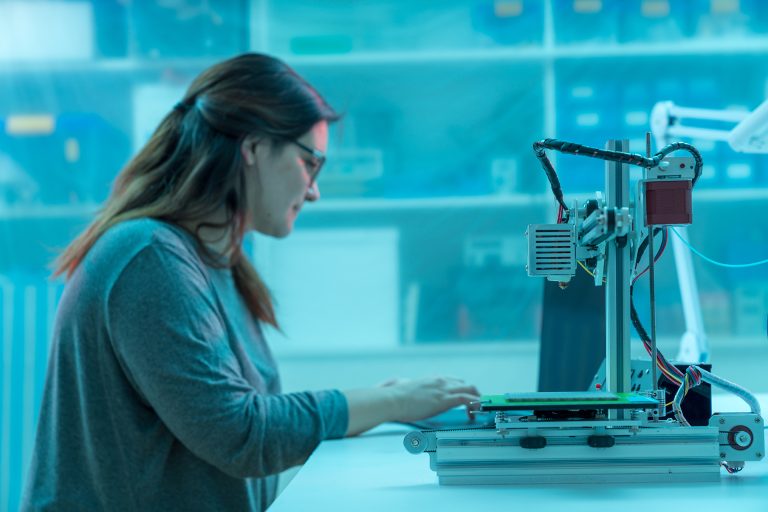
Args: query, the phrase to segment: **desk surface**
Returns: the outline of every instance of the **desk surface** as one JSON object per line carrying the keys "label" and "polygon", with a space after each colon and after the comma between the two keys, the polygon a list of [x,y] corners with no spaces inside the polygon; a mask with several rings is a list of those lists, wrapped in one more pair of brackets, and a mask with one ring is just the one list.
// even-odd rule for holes
{"label": "desk surface", "polygon": [[[748,463],[742,472],[731,476],[723,470],[720,481],[716,483],[686,484],[601,484],[518,486],[438,486],[436,474],[429,469],[429,458],[427,454],[412,455],[406,452],[402,443],[403,436],[412,429],[393,425],[385,425],[365,435],[354,438],[323,442],[272,506],[269,511],[325,510],[342,511],[416,511],[437,510],[441,512],[468,511],[479,506],[497,505],[509,508],[535,507],[536,511],[592,512],[610,510],[617,504],[631,504],[634,510],[649,510],[653,507],[666,510],[694,509],[702,512],[732,510],[740,512],[768,512],[768,459]],[[746,407],[730,396],[714,396],[713,407],[715,411],[745,411]],[[763,416],[768,415],[768,394],[760,397]]]}

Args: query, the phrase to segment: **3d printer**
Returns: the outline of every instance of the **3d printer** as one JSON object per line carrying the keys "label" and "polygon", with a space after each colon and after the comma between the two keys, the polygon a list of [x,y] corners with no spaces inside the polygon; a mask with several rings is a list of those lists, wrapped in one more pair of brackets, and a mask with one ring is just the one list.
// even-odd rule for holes
{"label": "3d printer", "polygon": [[[764,458],[764,427],[758,402],[748,391],[693,364],[683,371],[668,362],[656,348],[654,306],[654,265],[662,251],[655,251],[654,240],[660,235],[665,246],[668,228],[692,223],[692,191],[701,173],[702,161],[698,150],[683,142],[670,143],[651,157],[649,135],[645,156],[629,152],[628,141],[609,141],[604,150],[549,138],[533,144],[558,204],[557,223],[528,226],[528,274],[556,281],[564,287],[580,266],[594,277],[595,284],[606,287],[606,385],[597,391],[557,393],[512,393],[482,397],[479,410],[495,412],[495,425],[488,427],[414,431],[405,436],[404,445],[410,453],[427,453],[441,484],[508,484],[606,482],[682,482],[719,480],[721,466],[731,473],[742,470],[745,462]],[[557,175],[546,154],[546,149],[606,160],[605,192],[581,204],[566,205]],[[705,381],[738,395],[750,406],[750,413],[713,413],[706,425],[691,426],[680,407],[689,390]],[[652,388],[631,391],[630,321],[651,356]],[[633,284],[648,272],[650,280],[651,320],[650,334],[644,329],[633,304]],[[631,164],[645,169],[634,194],[630,192],[629,171]],[[658,386],[657,370],[678,390],[672,398]],[[664,419],[670,405],[675,417]],[[677,152],[688,152],[688,157],[670,156]]]}

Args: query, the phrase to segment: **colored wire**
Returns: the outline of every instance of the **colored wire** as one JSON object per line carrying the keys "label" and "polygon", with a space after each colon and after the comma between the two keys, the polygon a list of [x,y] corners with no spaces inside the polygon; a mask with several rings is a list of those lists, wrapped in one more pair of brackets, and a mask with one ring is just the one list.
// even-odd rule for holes
{"label": "colored wire", "polygon": [[[589,270],[582,262],[577,260],[577,262],[582,269],[587,273],[594,278],[596,278],[595,277],[594,273]],[[605,277],[604,277],[602,281],[604,283],[608,282],[607,281]]]}
{"label": "colored wire", "polygon": [[695,365],[692,365],[687,368],[683,384],[678,389],[675,395],[672,407],[676,418],[682,425],[689,426],[688,421],[684,417],[681,406],[683,400],[686,394],[694,387],[698,386],[703,382],[707,382],[711,385],[717,386],[738,396],[749,405],[751,413],[760,416],[761,412],[760,404],[752,393],[738,385],[715,375]]}
{"label": "colored wire", "polygon": [[743,468],[744,467],[735,468],[730,466],[726,463],[724,462],[720,462],[721,466],[723,466],[729,474],[734,474],[740,472]]}
{"label": "colored wire", "polygon": [[[645,273],[645,270],[631,282],[630,289],[630,316],[635,329],[643,342],[646,351],[652,356],[652,343],[640,320],[634,305],[633,297],[634,289],[634,285],[638,278]],[[657,350],[656,364],[666,378],[672,383],[677,386],[682,385],[683,374],[678,368],[668,362],[661,352]],[[639,246],[636,257],[635,264],[635,268],[639,265],[645,250],[648,246],[648,238],[648,234]],[[663,237],[661,246],[657,252],[654,261],[658,261],[661,256],[666,245],[666,238]],[[653,231],[653,237],[660,232],[666,234],[664,229],[656,227]]]}
{"label": "colored wire", "polygon": [[593,273],[580,261],[577,260],[578,265],[587,273],[594,278],[595,277]]}
{"label": "colored wire", "polygon": [[[673,384],[677,386],[681,385],[684,377],[683,373],[676,367],[667,361],[661,352],[657,349],[656,364],[666,378]],[[633,296],[633,285],[630,288],[630,310],[631,320],[637,332],[640,337],[647,352],[652,355],[652,346],[650,338],[642,325],[634,305]]]}
{"label": "colored wire", "polygon": [[[665,227],[661,229],[663,235],[661,244],[658,250],[654,259],[654,263],[658,262],[666,247],[668,238],[667,228]],[[643,275],[651,268],[649,264],[643,271],[636,275],[631,284],[633,284]]]}
{"label": "colored wire", "polygon": [[704,255],[696,249],[673,228],[671,228],[672,232],[695,254],[710,263],[727,268],[744,268],[762,265],[768,263],[768,258],[756,262],[739,264],[733,264],[718,262]]}
{"label": "colored wire", "polygon": [[[653,351],[651,339],[643,327],[638,314],[634,305],[633,295],[634,291],[634,285],[638,278],[645,273],[645,269],[630,283],[630,318],[648,353],[652,356]],[[683,384],[685,377],[683,373],[676,367],[667,361],[661,352],[658,349],[655,363],[664,377],[674,385],[679,387]],[[642,258],[643,253],[648,244],[647,244],[649,233],[644,241],[640,244],[636,258],[635,266],[636,268]],[[666,245],[666,240],[663,239],[662,244],[654,259],[655,262],[659,259]],[[665,230],[661,228],[655,228],[652,234],[654,236],[660,232]]]}

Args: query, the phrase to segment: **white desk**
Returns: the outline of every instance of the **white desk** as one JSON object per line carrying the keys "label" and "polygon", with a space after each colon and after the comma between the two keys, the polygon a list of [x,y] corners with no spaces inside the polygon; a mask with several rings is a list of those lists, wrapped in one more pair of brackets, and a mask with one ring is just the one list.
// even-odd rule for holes
{"label": "white desk", "polygon": [[[323,442],[269,510],[274,512],[293,511],[434,511],[442,512],[479,510],[479,507],[498,506],[497,511],[532,509],[536,512],[590,512],[613,511],[619,506],[628,506],[628,510],[677,510],[753,512],[768,512],[768,458],[758,462],[748,462],[742,472],[731,476],[723,470],[720,482],[703,484],[612,484],[516,486],[438,486],[436,474],[429,469],[429,458],[427,454],[412,455],[406,452],[402,443],[403,436],[411,429],[387,424],[361,437]],[[729,396],[714,396],[714,411],[747,411],[743,403]],[[768,394],[760,397],[763,416],[768,415]]]}

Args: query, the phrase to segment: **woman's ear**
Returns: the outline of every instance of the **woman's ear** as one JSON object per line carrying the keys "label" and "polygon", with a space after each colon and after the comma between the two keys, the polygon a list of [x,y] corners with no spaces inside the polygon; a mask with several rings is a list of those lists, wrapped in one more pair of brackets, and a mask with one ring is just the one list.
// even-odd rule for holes
{"label": "woman's ear", "polygon": [[240,146],[241,156],[246,165],[251,166],[255,165],[255,151],[257,144],[256,140],[251,137],[246,137],[243,141]]}

